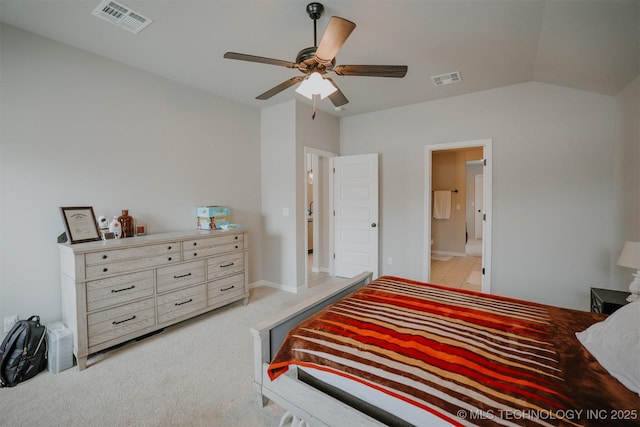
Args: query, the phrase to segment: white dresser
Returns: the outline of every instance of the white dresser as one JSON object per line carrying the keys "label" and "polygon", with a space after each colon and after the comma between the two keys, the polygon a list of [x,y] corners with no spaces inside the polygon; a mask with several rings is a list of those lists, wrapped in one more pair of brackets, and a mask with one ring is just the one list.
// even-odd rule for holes
{"label": "white dresser", "polygon": [[80,371],[86,368],[88,355],[228,304],[244,299],[244,304],[248,303],[248,243],[246,230],[211,231],[194,230],[180,232],[162,233],[122,239],[74,244],[59,244],[60,254],[63,321],[73,332],[75,354]]}

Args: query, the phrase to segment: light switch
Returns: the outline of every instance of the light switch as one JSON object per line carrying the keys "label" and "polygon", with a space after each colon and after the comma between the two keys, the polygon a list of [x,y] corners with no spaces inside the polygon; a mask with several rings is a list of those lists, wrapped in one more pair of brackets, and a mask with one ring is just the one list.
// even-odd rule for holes
{"label": "light switch", "polygon": [[284,216],[288,217],[290,215],[290,211],[289,208],[285,207],[284,207],[282,211],[283,215]]}
{"label": "light switch", "polygon": [[457,204],[456,207],[457,210],[460,210],[461,206],[460,204]]}

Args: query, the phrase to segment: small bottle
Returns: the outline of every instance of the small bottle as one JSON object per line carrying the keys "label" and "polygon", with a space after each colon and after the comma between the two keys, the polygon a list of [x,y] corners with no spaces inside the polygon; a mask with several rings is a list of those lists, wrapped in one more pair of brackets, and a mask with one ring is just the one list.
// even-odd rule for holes
{"label": "small bottle", "polygon": [[109,225],[109,231],[113,233],[114,233],[116,239],[120,238],[122,235],[122,229],[121,225],[116,216],[113,216],[113,218]]}
{"label": "small bottle", "polygon": [[122,215],[118,219],[121,225],[122,233],[122,238],[133,237],[134,235],[134,229],[133,218],[128,214],[128,210],[122,210]]}

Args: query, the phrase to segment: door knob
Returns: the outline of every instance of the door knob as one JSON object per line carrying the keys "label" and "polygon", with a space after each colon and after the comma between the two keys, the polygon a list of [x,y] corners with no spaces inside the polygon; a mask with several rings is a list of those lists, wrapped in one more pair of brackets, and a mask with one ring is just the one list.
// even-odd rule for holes
{"label": "door knob", "polygon": [[372,227],[374,228],[378,225],[376,223],[372,223],[371,226]]}

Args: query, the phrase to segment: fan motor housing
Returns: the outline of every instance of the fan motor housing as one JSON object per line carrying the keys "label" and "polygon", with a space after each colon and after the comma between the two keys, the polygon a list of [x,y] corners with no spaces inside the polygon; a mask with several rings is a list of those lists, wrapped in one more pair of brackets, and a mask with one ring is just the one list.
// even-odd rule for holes
{"label": "fan motor housing", "polygon": [[296,58],[296,62],[297,64],[302,65],[303,62],[314,58],[317,47],[309,47],[299,51]]}
{"label": "fan motor housing", "polygon": [[330,64],[326,65],[317,63],[315,60],[315,55],[317,48],[316,46],[303,49],[297,53],[296,62],[298,64],[298,68],[304,73],[307,73],[309,71],[317,71],[323,73],[327,70],[331,70],[335,65],[335,57]]}

